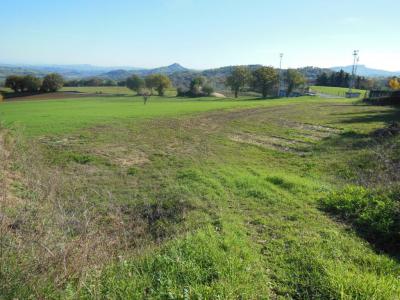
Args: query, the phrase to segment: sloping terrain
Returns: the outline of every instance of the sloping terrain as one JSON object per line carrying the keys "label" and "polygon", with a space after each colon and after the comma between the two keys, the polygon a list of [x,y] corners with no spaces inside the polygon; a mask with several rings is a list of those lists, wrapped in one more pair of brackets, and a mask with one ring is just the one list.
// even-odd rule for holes
{"label": "sloping terrain", "polygon": [[[306,98],[262,101],[243,99],[236,101],[157,99],[145,106],[139,105],[141,99],[101,97],[97,99],[19,103],[10,103],[0,106],[0,115],[6,123],[2,126],[15,127],[14,136],[11,170],[17,170],[19,175],[10,184],[13,195],[21,199],[18,205],[8,205],[5,210],[8,223],[3,245],[1,294],[6,298],[33,298],[190,299],[341,299],[397,299],[400,294],[400,263],[395,255],[378,251],[351,227],[321,210],[320,199],[349,183],[343,173],[351,171],[349,161],[371,151],[365,146],[371,132],[400,117],[394,108],[368,106],[343,100],[310,99]],[[61,116],[57,111],[69,106],[69,113]]]}

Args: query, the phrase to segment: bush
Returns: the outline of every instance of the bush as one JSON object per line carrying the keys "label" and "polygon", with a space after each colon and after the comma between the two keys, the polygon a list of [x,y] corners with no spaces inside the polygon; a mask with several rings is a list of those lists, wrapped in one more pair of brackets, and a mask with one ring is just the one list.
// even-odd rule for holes
{"label": "bush", "polygon": [[345,220],[355,225],[360,232],[368,238],[378,242],[390,243],[399,241],[400,225],[400,203],[397,199],[399,193],[393,192],[384,192],[381,190],[374,190],[368,189],[358,186],[349,186],[341,191],[333,192],[321,201],[323,208],[328,211],[338,215]]}

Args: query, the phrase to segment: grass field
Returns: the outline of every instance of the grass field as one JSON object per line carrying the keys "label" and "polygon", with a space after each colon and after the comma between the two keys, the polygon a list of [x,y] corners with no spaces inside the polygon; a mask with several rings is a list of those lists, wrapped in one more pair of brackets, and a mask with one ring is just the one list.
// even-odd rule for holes
{"label": "grass field", "polygon": [[2,156],[7,158],[2,171],[7,187],[7,201],[3,201],[6,224],[2,237],[2,277],[0,295],[7,298],[163,299],[400,299],[400,264],[397,255],[381,251],[362,237],[354,228],[321,210],[320,203],[330,192],[343,188],[356,174],[349,163],[375,151],[365,146],[372,140],[370,133],[391,121],[400,119],[400,112],[393,108],[369,106],[343,99],[302,98],[271,100],[241,99],[237,100],[160,98],[154,96],[145,107],[139,97],[105,96],[78,99],[8,102],[0,104],[0,116],[2,123]]}
{"label": "grass field", "polygon": [[[168,117],[219,109],[230,109],[234,108],[270,105],[270,102],[251,99],[245,99],[235,100],[229,99],[224,101],[213,98],[204,98],[192,100],[188,100],[184,98],[151,97],[147,105],[143,105],[143,101],[141,97],[126,96],[114,97],[90,97],[74,99],[25,101],[12,101],[4,103],[0,108],[0,119],[7,125],[21,126],[28,135],[36,135],[67,132],[98,123],[108,123],[158,117]],[[305,98],[301,100],[294,99],[281,101],[274,101],[271,105],[281,105],[288,103],[295,103],[301,101],[316,101],[311,98]]]}
{"label": "grass field", "polygon": [[[117,87],[119,86],[114,87],[100,86],[98,87],[64,87],[59,91],[64,92],[76,92],[92,94],[99,94],[120,95],[133,95],[136,93],[126,87]],[[165,96],[170,97],[176,96],[176,89],[174,88],[170,88],[165,91]]]}
{"label": "grass field", "polygon": [[[315,92],[330,95],[342,97],[345,97],[346,93],[350,89],[346,88],[337,87],[317,86],[311,86],[311,89]],[[361,98],[363,98],[366,92],[365,90],[353,89],[354,92],[357,92],[361,93]]]}

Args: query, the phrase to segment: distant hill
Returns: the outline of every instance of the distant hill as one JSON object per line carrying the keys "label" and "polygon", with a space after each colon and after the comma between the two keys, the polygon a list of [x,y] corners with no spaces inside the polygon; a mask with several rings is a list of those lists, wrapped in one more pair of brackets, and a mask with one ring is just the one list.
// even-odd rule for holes
{"label": "distant hill", "polygon": [[[40,66],[30,65],[0,65],[0,85],[8,75],[27,75],[29,74],[41,77],[53,72],[59,73],[68,80],[75,79],[79,79],[97,77],[103,79],[109,79],[117,81],[124,80],[133,74],[143,77],[152,74],[161,73],[169,76],[176,87],[187,88],[194,77],[200,76],[204,76],[215,89],[220,90],[226,89],[225,84],[226,78],[235,66],[228,66],[204,70],[195,70],[186,68],[177,63],[167,66],[150,69],[129,67],[103,67],[88,65],[44,65]],[[311,84],[315,83],[316,78],[323,72],[332,72],[332,69],[326,69],[314,67],[304,67],[298,69],[307,79]],[[249,65],[247,66],[251,71],[261,67],[261,65]],[[360,66],[360,73],[366,69]],[[345,69],[352,67],[344,67]]]}
{"label": "distant hill", "polygon": [[[372,77],[383,77],[400,76],[400,71],[395,71],[395,72],[377,69],[369,68],[364,65],[359,65],[357,69],[357,73],[359,76]],[[331,70],[338,71],[343,70],[346,72],[351,73],[352,71],[352,66],[344,66],[340,67],[334,67],[330,68]]]}
{"label": "distant hill", "polygon": [[99,75],[99,77],[115,80],[123,80],[133,74],[132,72],[126,70],[120,69],[119,70],[115,70]]}
{"label": "distant hill", "polygon": [[107,67],[95,66],[86,64],[80,65],[22,65],[4,64],[0,64],[0,82],[4,81],[7,76],[12,75],[33,75],[43,77],[47,74],[55,72],[61,74],[64,78],[69,79],[79,79],[87,77],[93,77],[98,76],[106,72],[121,69],[129,71],[136,70],[141,70],[140,68],[126,67]]}
{"label": "distant hill", "polygon": [[[228,66],[204,70],[195,70],[186,68],[175,62],[174,64],[167,66],[150,69],[127,67],[101,67],[89,65],[47,65],[39,66],[25,65],[21,66],[0,64],[0,85],[8,75],[26,75],[31,74],[37,76],[42,77],[49,73],[55,72],[59,73],[68,80],[75,79],[79,79],[96,77],[107,80],[108,79],[118,81],[124,80],[133,74],[143,77],[152,74],[161,73],[169,76],[174,86],[184,88],[188,88],[192,79],[198,76],[204,76],[211,85],[217,90],[225,90],[226,77],[230,74],[235,66]],[[317,76],[323,72],[331,72],[331,70],[312,67],[305,67],[297,69],[306,77],[310,83],[314,83]],[[261,67],[261,65],[249,65],[247,66],[251,71]]]}
{"label": "distant hill", "polygon": [[161,74],[170,75],[176,73],[190,72],[191,70],[185,68],[179,64],[178,63],[174,63],[174,64],[167,66],[151,69],[142,69],[124,70],[126,69],[113,70],[99,75],[99,77],[104,78],[115,80],[123,80],[130,76],[131,75],[135,74],[141,76],[147,76],[153,74]]}
{"label": "distant hill", "polygon": [[190,70],[186,68],[177,63],[174,63],[174,64],[164,67],[157,68],[150,70],[149,69],[149,73],[153,73],[168,74],[172,74],[178,72],[185,72]]}

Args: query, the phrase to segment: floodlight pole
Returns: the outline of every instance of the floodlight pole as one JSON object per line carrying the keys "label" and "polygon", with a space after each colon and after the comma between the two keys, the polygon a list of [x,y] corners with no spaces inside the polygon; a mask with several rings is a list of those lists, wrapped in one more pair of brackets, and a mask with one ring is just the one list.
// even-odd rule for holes
{"label": "floodlight pole", "polygon": [[280,92],[283,85],[282,82],[282,73],[281,75],[282,71],[282,62],[284,54],[282,53],[280,53],[280,57],[279,70],[278,77],[279,75],[278,86],[278,97],[280,97]]}

